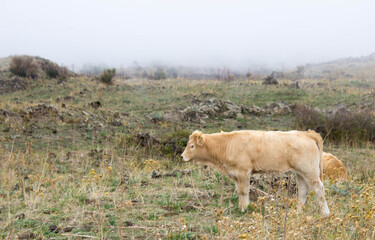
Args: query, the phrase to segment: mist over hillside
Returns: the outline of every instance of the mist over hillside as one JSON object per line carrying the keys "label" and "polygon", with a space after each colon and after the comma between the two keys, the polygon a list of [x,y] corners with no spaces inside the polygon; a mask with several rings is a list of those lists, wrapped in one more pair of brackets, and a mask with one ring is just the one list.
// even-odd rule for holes
{"label": "mist over hillside", "polygon": [[234,2],[224,1],[199,1],[195,0],[183,1],[160,0],[118,1],[49,1],[43,0],[31,1],[19,0],[15,1],[5,0],[1,4],[0,26],[2,30],[0,41],[0,57],[24,54],[43,57],[52,60],[60,65],[64,65],[76,71],[83,68],[85,64],[101,65],[105,64],[112,68],[129,67],[135,60],[143,67],[159,62],[167,66],[186,66],[204,68],[227,68],[237,71],[268,69],[279,71],[308,63],[317,63],[344,57],[365,55],[374,52],[375,33],[371,30],[375,24],[375,18],[371,17],[375,6],[375,1],[326,1],[320,0],[305,2],[292,0],[280,1],[249,1],[239,0]]}
{"label": "mist over hillside", "polygon": [[[187,65],[167,64],[160,62],[156,62],[148,64],[144,64],[134,61],[128,65],[122,65],[118,67],[107,64],[83,64],[81,68],[74,68],[74,65],[69,67],[71,74],[74,72],[82,75],[93,76],[101,74],[104,69],[112,68],[116,68],[117,74],[123,80],[135,78],[142,79],[159,79],[154,74],[162,74],[162,78],[177,78],[201,80],[208,79],[231,80],[247,78],[257,79],[261,79],[268,75],[273,73],[275,77],[283,79],[295,80],[299,80],[304,78],[309,79],[325,79],[332,80],[340,78],[370,80],[375,77],[375,53],[366,56],[342,58],[320,63],[307,63],[307,64],[281,68],[275,68],[258,65],[250,65],[246,68],[239,69],[222,66],[216,67],[212,66],[208,67],[200,66],[195,67]],[[11,56],[0,59],[0,72],[8,72]],[[34,58],[42,65],[53,61],[37,56]]]}
{"label": "mist over hillside", "polygon": [[366,56],[356,57],[341,58],[336,60],[314,64],[308,64],[304,65],[305,77],[310,78],[320,78],[324,77],[329,79],[333,79],[339,77],[343,77],[360,79],[364,79],[373,78],[375,75],[375,53]]}
{"label": "mist over hillside", "polygon": [[349,1],[335,0],[316,0],[312,1],[282,0],[253,1],[245,0],[78,0],[0,0],[0,239],[163,239],[167,240],[222,239],[375,239],[375,61],[374,0]]}

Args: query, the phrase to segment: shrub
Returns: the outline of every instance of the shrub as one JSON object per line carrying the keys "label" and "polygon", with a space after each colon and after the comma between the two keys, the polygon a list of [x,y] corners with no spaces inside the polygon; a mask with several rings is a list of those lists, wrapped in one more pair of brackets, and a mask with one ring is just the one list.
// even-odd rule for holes
{"label": "shrub", "polygon": [[293,112],[295,116],[295,120],[294,123],[296,128],[303,130],[312,129],[321,133],[323,138],[327,138],[327,140],[338,143],[343,142],[353,145],[354,144],[359,144],[362,142],[375,142],[375,118],[371,113],[363,111],[349,112],[351,111],[337,111],[330,115],[324,115],[305,105],[298,105],[294,107]]}
{"label": "shrub", "polygon": [[322,133],[323,134],[325,134],[325,116],[317,111],[306,105],[297,105],[292,108],[293,109],[293,113],[295,116],[294,124],[297,129],[304,129],[302,130],[312,129]]}
{"label": "shrub", "polygon": [[276,78],[275,77],[275,72],[271,73],[273,74],[267,76],[262,83],[264,85],[275,85],[279,84]]}
{"label": "shrub", "polygon": [[49,61],[45,59],[40,58],[40,65],[42,69],[46,74],[49,78],[57,78],[61,80],[66,80],[70,75],[70,74],[69,70],[65,67],[61,67],[57,64],[53,62]]}
{"label": "shrub", "polygon": [[52,62],[48,62],[47,64],[42,65],[42,69],[48,76],[48,77],[52,78],[56,78],[59,77],[60,73],[60,68],[57,64]]}
{"label": "shrub", "polygon": [[328,138],[336,142],[344,141],[345,142],[351,144],[359,143],[361,141],[375,141],[375,120],[374,116],[370,113],[362,111],[353,112],[345,111],[339,111],[331,116],[327,117],[326,124],[326,130],[330,131]]}
{"label": "shrub", "polygon": [[11,58],[10,64],[9,71],[15,75],[22,77],[26,77],[37,78],[38,76],[39,69],[39,65],[37,61],[32,57],[28,56],[24,55],[26,56],[15,56]]}
{"label": "shrub", "polygon": [[166,79],[167,77],[167,76],[163,69],[159,69],[155,71],[154,74],[154,80],[159,80]]}
{"label": "shrub", "polygon": [[116,74],[116,69],[114,68],[112,69],[105,69],[102,73],[100,79],[100,81],[108,85],[112,85],[113,83],[113,79]]}
{"label": "shrub", "polygon": [[63,66],[65,67],[59,67],[59,77],[57,77],[61,80],[66,80],[70,75],[70,73],[68,69],[66,68],[68,67]]}

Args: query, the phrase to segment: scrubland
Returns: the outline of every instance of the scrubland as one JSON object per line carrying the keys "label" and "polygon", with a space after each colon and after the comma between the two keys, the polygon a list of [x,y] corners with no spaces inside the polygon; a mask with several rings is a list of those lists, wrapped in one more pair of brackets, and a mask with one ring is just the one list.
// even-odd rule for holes
{"label": "scrubland", "polygon": [[[247,79],[230,81],[169,79],[156,81],[146,80],[115,80],[113,85],[107,86],[90,77],[71,77],[63,81],[55,79],[30,79],[26,89],[0,94],[0,239],[24,238],[74,239],[283,239],[375,239],[375,173],[375,149],[371,119],[354,131],[359,133],[340,131],[320,119],[315,123],[308,117],[296,114],[295,106],[308,106],[320,114],[331,112],[355,112],[361,109],[375,117],[370,105],[374,100],[374,80],[338,79],[332,81],[302,79],[299,88],[294,87],[291,81],[283,80],[277,86],[263,86],[259,80]],[[325,179],[326,196],[331,212],[330,217],[324,218],[320,215],[314,194],[310,193],[304,212],[299,215],[296,211],[296,198],[292,175],[288,178],[272,180],[256,177],[252,185],[250,205],[244,213],[240,212],[233,182],[213,169],[182,162],[179,157],[191,131],[198,129],[206,133],[244,129],[283,130],[314,128],[324,128],[322,134],[325,139],[324,151],[332,153],[342,160],[348,171],[350,182],[337,182]],[[192,102],[212,99],[227,100],[239,106],[256,106],[263,110],[269,103],[285,101],[291,111],[261,111],[254,113],[242,112],[229,116],[217,113],[203,117],[199,113],[187,118],[174,117],[173,113],[189,108],[191,112],[200,112]],[[301,119],[309,119],[307,126]],[[360,138],[369,132],[368,138]],[[347,122],[357,119],[345,118]]]}

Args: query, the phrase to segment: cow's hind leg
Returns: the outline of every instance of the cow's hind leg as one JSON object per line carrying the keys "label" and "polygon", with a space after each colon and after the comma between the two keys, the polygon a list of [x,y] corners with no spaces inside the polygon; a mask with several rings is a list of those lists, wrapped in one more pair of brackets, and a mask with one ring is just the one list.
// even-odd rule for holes
{"label": "cow's hind leg", "polygon": [[236,188],[239,198],[239,209],[241,209],[241,211],[245,211],[249,203],[249,192],[250,180],[248,176],[241,176],[243,177],[238,177],[236,183]]}
{"label": "cow's hind leg", "polygon": [[315,178],[310,180],[308,184],[310,185],[310,188],[314,190],[316,195],[317,200],[320,206],[322,214],[325,216],[328,216],[330,212],[328,206],[325,196],[325,190],[324,185],[318,176]]}
{"label": "cow's hind leg", "polygon": [[303,178],[303,177],[297,174],[298,193],[298,195],[299,203],[297,209],[298,213],[300,213],[302,212],[302,208],[305,203],[306,203],[307,195],[309,191],[309,187]]}

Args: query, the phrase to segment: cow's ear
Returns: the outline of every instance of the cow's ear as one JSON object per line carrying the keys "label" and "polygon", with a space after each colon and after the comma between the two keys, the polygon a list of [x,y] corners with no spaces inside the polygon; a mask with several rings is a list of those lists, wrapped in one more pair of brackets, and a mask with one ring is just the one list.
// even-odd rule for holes
{"label": "cow's ear", "polygon": [[201,134],[197,136],[196,141],[197,145],[199,146],[203,146],[205,142],[205,140],[203,135],[201,132]]}
{"label": "cow's ear", "polygon": [[194,140],[198,146],[203,146],[205,142],[205,140],[202,132],[201,132],[197,130],[198,131],[194,131],[192,135],[189,137]]}

